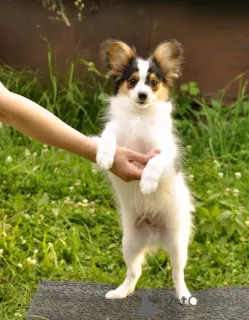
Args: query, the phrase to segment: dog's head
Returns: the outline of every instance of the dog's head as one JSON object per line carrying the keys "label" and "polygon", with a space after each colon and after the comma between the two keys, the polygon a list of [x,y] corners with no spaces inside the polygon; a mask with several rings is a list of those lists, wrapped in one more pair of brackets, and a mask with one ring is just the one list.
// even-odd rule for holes
{"label": "dog's head", "polygon": [[137,57],[135,49],[120,41],[116,40],[107,40],[102,46],[102,50],[108,70],[115,83],[115,94],[129,97],[132,101],[135,108],[144,109],[148,107],[156,101],[168,101],[169,99],[170,88],[173,86],[174,80],[180,76],[180,69],[183,58],[183,51],[181,45],[175,40],[170,40],[160,44],[156,48],[149,58],[146,60]]}

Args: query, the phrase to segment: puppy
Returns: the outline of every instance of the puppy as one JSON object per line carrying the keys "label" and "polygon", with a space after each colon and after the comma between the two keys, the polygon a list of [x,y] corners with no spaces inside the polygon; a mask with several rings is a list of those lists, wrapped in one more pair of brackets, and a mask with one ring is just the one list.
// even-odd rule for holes
{"label": "puppy", "polygon": [[123,254],[127,267],[126,280],[115,290],[109,291],[105,297],[109,299],[118,299],[123,298],[132,293],[142,272],[142,264],[147,251],[160,247],[165,249],[169,253],[172,266],[172,274],[177,296],[181,302],[196,304],[196,299],[192,297],[185,283],[184,276],[184,270],[187,259],[188,245],[191,232],[191,211],[195,211],[191,202],[191,196],[179,166],[179,144],[175,135],[171,114],[173,107],[170,95],[170,91],[175,79],[179,77],[183,54],[182,46],[175,40],[166,41],[158,46],[147,60],[137,57],[135,50],[123,42],[116,40],[110,40],[103,44],[103,50],[107,66],[114,83],[114,94],[111,98],[106,115],[107,122],[101,136],[97,141],[97,164],[103,169],[107,170],[112,167],[114,160],[116,145],[123,146],[144,154],[150,153],[159,148],[162,152],[150,160],[144,169],[141,180],[127,183],[122,181],[117,177],[108,173],[119,203],[123,230]]}

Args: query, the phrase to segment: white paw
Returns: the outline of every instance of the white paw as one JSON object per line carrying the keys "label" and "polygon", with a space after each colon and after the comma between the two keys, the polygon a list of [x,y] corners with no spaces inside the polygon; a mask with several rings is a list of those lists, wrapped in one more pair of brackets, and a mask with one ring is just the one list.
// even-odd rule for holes
{"label": "white paw", "polygon": [[142,178],[140,184],[141,191],[142,193],[147,195],[152,193],[156,191],[158,186],[158,181],[153,178],[148,178],[144,177],[146,178]]}
{"label": "white paw", "polygon": [[126,297],[127,295],[127,291],[121,290],[118,288],[116,290],[112,290],[106,293],[105,298],[108,299],[122,299]]}
{"label": "white paw", "polygon": [[178,297],[180,301],[181,304],[186,305],[194,306],[197,305],[197,299],[189,293],[186,294],[180,295],[178,296],[180,297]]}
{"label": "white paw", "polygon": [[114,155],[110,154],[106,152],[105,153],[101,152],[98,152],[97,155],[96,160],[97,164],[102,168],[100,169],[108,170],[113,166],[114,160]]}

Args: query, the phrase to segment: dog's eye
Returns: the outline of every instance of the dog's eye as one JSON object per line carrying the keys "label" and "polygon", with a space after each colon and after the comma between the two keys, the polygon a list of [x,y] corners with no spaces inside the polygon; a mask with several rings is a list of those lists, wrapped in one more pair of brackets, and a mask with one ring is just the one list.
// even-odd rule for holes
{"label": "dog's eye", "polygon": [[133,87],[136,85],[137,81],[135,78],[131,78],[129,81],[130,85]]}
{"label": "dog's eye", "polygon": [[152,81],[151,79],[151,87],[154,88],[157,86],[158,82],[158,81],[153,79]]}

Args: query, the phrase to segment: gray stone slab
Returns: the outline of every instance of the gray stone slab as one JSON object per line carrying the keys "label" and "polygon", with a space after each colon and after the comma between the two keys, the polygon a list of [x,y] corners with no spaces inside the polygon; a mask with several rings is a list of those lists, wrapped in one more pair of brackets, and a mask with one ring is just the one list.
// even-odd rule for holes
{"label": "gray stone slab", "polygon": [[114,287],[110,285],[93,283],[73,282],[41,281],[27,313],[27,320],[47,319],[50,320],[104,320],[144,320],[150,319],[179,320],[240,320],[249,320],[249,287],[231,287],[215,288],[204,290],[193,291],[192,293],[198,300],[198,306],[181,306],[176,299],[172,288],[156,289],[142,289],[138,290],[131,296],[121,300],[109,300],[105,299],[105,293]]}

